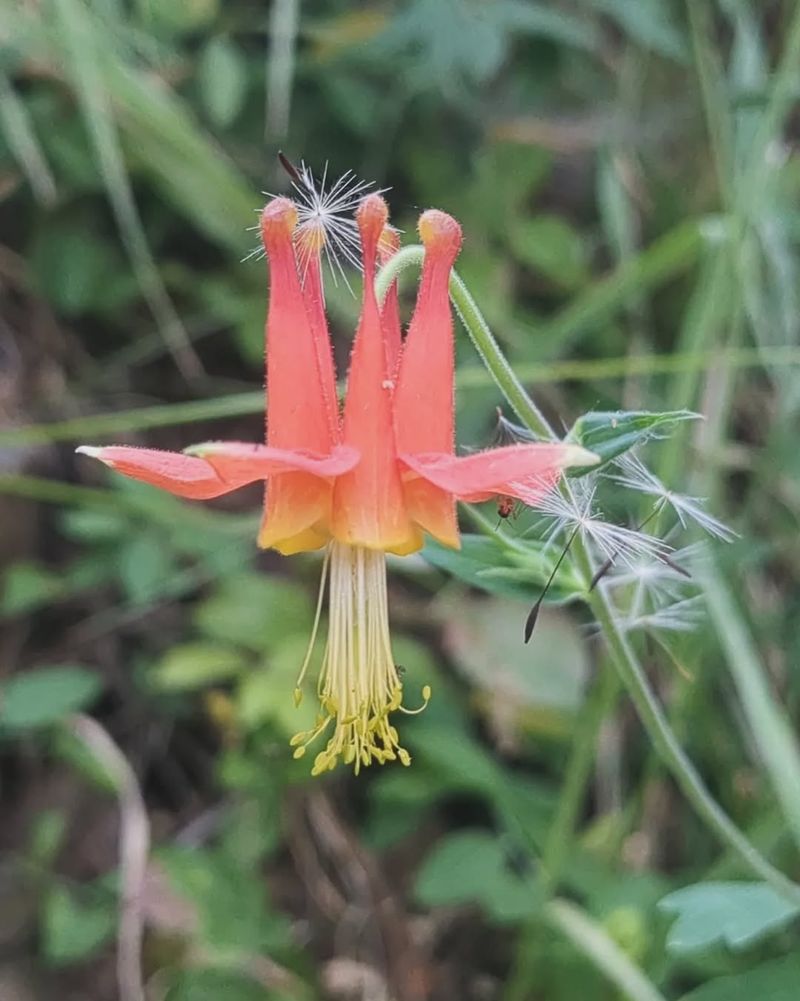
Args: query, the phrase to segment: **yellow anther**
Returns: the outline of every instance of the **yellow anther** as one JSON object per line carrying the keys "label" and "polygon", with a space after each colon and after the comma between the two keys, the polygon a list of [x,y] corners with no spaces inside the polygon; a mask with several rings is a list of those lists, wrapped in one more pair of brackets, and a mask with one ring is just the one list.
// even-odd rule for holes
{"label": "yellow anther", "polygon": [[306,746],[300,746],[296,747],[293,753],[293,758],[298,759],[302,758],[306,752]]}
{"label": "yellow anther", "polygon": [[302,701],[303,695],[302,691],[299,687],[295,687],[293,694],[293,699],[295,707],[298,708]]}
{"label": "yellow anther", "polygon": [[[407,766],[412,758],[400,745],[398,730],[389,722],[394,711],[409,712],[403,705],[403,689],[391,651],[386,602],[385,558],[380,552],[335,542],[330,545],[324,564],[330,595],[330,622],[327,645],[317,686],[320,708],[314,728],[292,737],[291,746],[297,748],[296,757],[319,740],[317,753],[311,770],[313,775],[320,775],[342,762],[358,773],[362,767],[398,760]],[[363,211],[368,230],[378,217],[380,205],[369,203]],[[300,704],[303,676],[310,661],[310,651],[306,656],[294,693],[295,706]],[[420,712],[431,698],[431,687],[427,685],[422,688],[423,705],[411,712]]]}

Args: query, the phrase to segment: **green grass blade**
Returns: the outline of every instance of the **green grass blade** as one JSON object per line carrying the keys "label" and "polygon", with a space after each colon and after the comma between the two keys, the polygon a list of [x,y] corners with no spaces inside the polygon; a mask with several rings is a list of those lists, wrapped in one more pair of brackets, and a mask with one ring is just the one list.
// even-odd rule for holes
{"label": "green grass blade", "polygon": [[800,847],[800,750],[788,720],[780,709],[769,687],[766,670],[761,661],[745,621],[731,594],[723,577],[714,567],[704,570],[703,582],[707,605],[740,697],[741,705],[779,802],[796,842]]}
{"label": "green grass blade", "polygon": [[62,44],[61,53],[67,73],[74,85],[81,109],[100,167],[106,188],[120,231],[143,293],[152,311],[161,332],[182,372],[190,378],[201,373],[198,359],[161,279],[136,207],[102,70],[105,50],[114,46],[104,46],[88,11],[78,0],[54,0],[60,32],[55,36]]}
{"label": "green grass blade", "polygon": [[635,257],[627,261],[607,277],[591,285],[559,313],[539,326],[535,333],[536,338],[548,355],[565,351],[612,317],[623,306],[694,266],[704,242],[701,224],[694,219],[677,226]]}
{"label": "green grass blade", "polygon": [[36,198],[40,203],[46,206],[53,204],[56,198],[56,188],[54,179],[37,138],[27,109],[24,103],[17,95],[6,75],[0,69],[0,122],[10,149],[20,167],[27,177]]}

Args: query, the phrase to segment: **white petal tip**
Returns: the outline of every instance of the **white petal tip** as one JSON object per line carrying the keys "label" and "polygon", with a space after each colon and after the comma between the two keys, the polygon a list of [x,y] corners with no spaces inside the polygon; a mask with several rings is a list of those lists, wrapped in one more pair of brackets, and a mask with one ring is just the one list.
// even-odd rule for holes
{"label": "white petal tip", "polygon": [[189,456],[202,458],[220,451],[221,447],[224,451],[225,443],[218,441],[207,441],[185,447],[182,451],[182,453]]}
{"label": "white petal tip", "polygon": [[565,448],[565,454],[562,463],[562,467],[566,468],[571,467],[580,467],[597,465],[601,460],[599,456],[592,452],[578,445],[567,445]]}
{"label": "white petal tip", "polygon": [[92,458],[95,458],[101,461],[105,461],[102,457],[103,448],[83,445],[75,449],[76,454],[86,455]]}

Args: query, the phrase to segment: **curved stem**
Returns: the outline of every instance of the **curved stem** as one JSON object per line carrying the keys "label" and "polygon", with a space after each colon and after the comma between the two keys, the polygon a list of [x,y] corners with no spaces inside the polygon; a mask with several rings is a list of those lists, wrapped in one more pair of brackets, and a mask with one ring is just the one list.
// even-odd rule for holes
{"label": "curved stem", "polygon": [[[780,894],[800,902],[800,888],[763,857],[713,798],[691,760],[680,745],[636,656],[618,622],[608,596],[599,588],[586,595],[586,599],[603,632],[618,673],[636,708],[641,721],[657,752],[696,811],[721,842],[733,850],[753,873],[773,886]],[[536,435],[554,440],[556,435],[515,374],[464,282],[454,271],[450,283],[451,298],[477,351],[498,387],[524,424]],[[407,267],[420,264],[425,253],[421,247],[408,247],[398,253],[381,271],[376,281],[378,296],[385,295],[392,281]],[[586,581],[590,581],[593,571],[591,556],[579,535],[572,547],[576,562]]]}
{"label": "curved stem", "polygon": [[569,851],[573,843],[577,821],[594,764],[599,731],[604,720],[612,710],[619,696],[621,687],[618,675],[612,671],[602,671],[595,681],[576,726],[576,733],[566,766],[556,809],[549,827],[541,859],[542,876],[548,888],[554,889],[559,885]]}
{"label": "curved stem", "polygon": [[[587,596],[592,612],[600,625],[620,677],[658,754],[697,813],[724,844],[734,851],[753,873],[770,884],[777,892],[800,903],[800,888],[763,857],[711,795],[697,770],[677,739],[626,637],[619,627],[606,593],[598,589]],[[578,552],[576,557],[588,560],[587,554]]]}
{"label": "curved stem", "polygon": [[403,248],[390,258],[388,262],[379,269],[375,279],[375,293],[379,302],[383,301],[392,283],[397,280],[402,272],[410,267],[420,268],[424,259],[424,248],[420,245],[410,245]]}
{"label": "curved stem", "polygon": [[566,936],[584,956],[618,988],[622,996],[630,1001],[666,1001],[664,996],[598,922],[594,920],[585,912],[567,900],[555,898],[545,906],[544,915],[549,924]]}

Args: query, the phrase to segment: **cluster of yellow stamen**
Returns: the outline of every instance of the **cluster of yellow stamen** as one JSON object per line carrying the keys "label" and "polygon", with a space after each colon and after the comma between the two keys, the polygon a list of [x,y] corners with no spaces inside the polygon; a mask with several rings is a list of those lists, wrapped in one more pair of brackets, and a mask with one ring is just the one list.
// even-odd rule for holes
{"label": "cluster of yellow stamen", "polygon": [[302,697],[301,683],[310,659],[320,617],[326,577],[329,581],[329,617],[328,638],[318,682],[318,693],[321,709],[313,728],[293,736],[294,758],[302,758],[310,745],[334,727],[325,748],[316,755],[312,771],[315,776],[332,769],[340,762],[353,766],[357,775],[362,766],[396,760],[407,766],[411,760],[408,750],[400,746],[397,730],[388,720],[392,711],[419,712],[430,699],[430,686],[423,687],[423,705],[416,711],[402,707],[403,686],[392,654],[389,629],[385,553],[333,541],[327,553],[311,644],[295,692],[295,701],[298,705]]}

